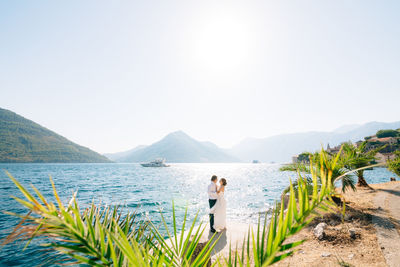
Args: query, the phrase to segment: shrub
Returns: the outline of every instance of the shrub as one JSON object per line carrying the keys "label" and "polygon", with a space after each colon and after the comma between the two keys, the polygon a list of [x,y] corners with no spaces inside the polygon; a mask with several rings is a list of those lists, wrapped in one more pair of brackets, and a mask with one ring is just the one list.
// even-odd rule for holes
{"label": "shrub", "polygon": [[397,152],[396,154],[396,158],[388,162],[388,169],[400,177],[400,152]]}
{"label": "shrub", "polygon": [[399,136],[399,132],[395,130],[379,130],[376,134],[376,135],[378,138],[391,137],[395,137]]}
{"label": "shrub", "polygon": [[312,156],[312,153],[308,152],[304,152],[298,155],[298,161],[301,162],[309,163],[310,161],[310,156]]}

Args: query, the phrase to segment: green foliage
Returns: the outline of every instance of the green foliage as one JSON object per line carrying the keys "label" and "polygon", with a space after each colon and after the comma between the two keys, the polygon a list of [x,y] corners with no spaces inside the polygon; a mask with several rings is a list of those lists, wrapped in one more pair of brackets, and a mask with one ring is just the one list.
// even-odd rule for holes
{"label": "green foliage", "polygon": [[[337,181],[339,177],[342,182],[342,191],[345,192],[349,188],[355,190],[355,183],[353,177],[349,174],[345,174],[350,170],[345,167],[345,161],[341,152],[342,150],[338,153],[336,155],[332,155],[322,149],[321,152],[317,152],[313,154],[310,154],[309,158],[314,162],[320,162],[320,164],[311,165],[303,163],[285,165],[280,168],[281,171],[294,171],[308,174],[315,173],[318,177],[319,184],[321,184],[320,179],[322,178],[318,175],[321,173],[321,169],[327,170],[331,170],[332,174],[331,182],[333,187]],[[289,192],[289,187],[283,191],[283,195]],[[293,184],[294,187],[297,188],[297,183],[296,180]],[[309,176],[307,180],[309,184],[312,180]]]}
{"label": "green foliage", "polygon": [[373,162],[375,161],[375,157],[376,153],[384,147],[380,147],[375,149],[367,150],[367,143],[366,141],[360,144],[361,145],[356,146],[350,142],[343,144],[343,154],[342,159],[344,166],[347,170],[356,170],[354,171],[358,178],[358,185],[361,186],[368,187],[368,184],[364,178],[364,173],[365,167],[369,166]]}
{"label": "green foliage", "polygon": [[[175,208],[173,203],[172,211],[172,215],[173,232],[170,231],[168,227],[165,219],[162,213],[161,214],[163,226],[164,226],[167,233],[168,239],[166,240],[157,227],[154,224],[151,230],[155,237],[157,242],[156,246],[153,243],[153,249],[156,249],[158,255],[163,255],[166,262],[172,266],[204,266],[209,260],[212,249],[215,247],[219,238],[214,241],[216,234],[203,246],[200,246],[200,239],[203,235],[205,228],[202,221],[198,227],[196,227],[198,213],[197,213],[187,233],[185,228],[187,221],[187,209],[186,209],[182,227],[178,229],[175,213]],[[198,247],[202,250],[195,256],[195,251]],[[177,233],[179,229],[180,234]]]}
{"label": "green foliage", "polygon": [[387,143],[377,140],[366,140],[365,147],[365,151],[374,150],[374,149],[382,153],[393,153],[396,151],[400,150],[400,140],[396,141],[398,142],[391,143]]}
{"label": "green foliage", "polygon": [[291,164],[286,164],[280,167],[279,170],[282,171],[293,171],[298,172],[296,171],[305,172],[309,172],[309,169],[307,165],[303,163],[293,163]]}
{"label": "green foliage", "polygon": [[284,171],[296,171],[297,169],[297,164],[287,164],[283,165],[278,169],[283,172]]}
{"label": "green foliage", "polygon": [[[387,145],[371,146],[371,142],[365,141],[358,145],[348,142],[343,144],[340,150],[336,155],[332,155],[323,150],[319,153],[315,153],[310,156],[311,160],[315,161],[319,161],[322,157],[323,159],[320,167],[317,163],[312,169],[305,164],[300,163],[298,164],[292,164],[281,167],[280,171],[295,171],[309,173],[313,171],[317,173],[319,168],[328,169],[332,171],[332,180],[333,185],[337,181],[342,180],[342,191],[345,192],[347,188],[351,188],[355,191],[355,183],[352,176],[352,172],[358,177],[358,185],[361,186],[368,187],[368,184],[364,178],[364,172],[366,168],[375,162],[375,156],[379,151],[383,151],[390,146]],[[392,169],[395,170],[396,168],[397,161],[392,161]],[[288,189],[287,189],[283,193],[287,193]],[[334,168],[332,166],[335,161]]]}
{"label": "green foliage", "polygon": [[107,158],[85,147],[80,146],[53,132],[43,127],[12,112],[4,109],[0,109],[0,162],[7,162],[11,163],[18,162],[80,162],[84,163],[99,162],[110,162]]}
{"label": "green foliage", "polygon": [[[169,229],[162,213],[161,214],[164,230],[167,234],[167,240],[161,230],[151,222],[139,221],[134,213],[123,214],[118,208],[98,208],[93,204],[87,209],[81,212],[75,194],[68,205],[64,206],[59,197],[52,179],[50,180],[57,203],[48,202],[36,188],[32,186],[36,196],[30,192],[9,174],[10,178],[24,195],[25,199],[15,198],[21,205],[29,209],[28,215],[12,214],[21,217],[22,220],[5,242],[11,242],[17,239],[47,238],[49,242],[43,245],[59,253],[52,257],[52,263],[60,263],[66,259],[59,256],[67,256],[68,263],[83,264],[94,266],[203,266],[207,264],[214,245],[213,238],[201,246],[199,242],[205,228],[202,224],[197,227],[197,214],[187,232],[185,227],[187,223],[187,209],[181,228],[176,221],[174,204],[173,207],[172,220],[173,230]],[[220,266],[223,262],[228,266],[267,266],[279,261],[292,254],[294,249],[306,240],[287,242],[287,238],[297,233],[311,222],[313,218],[323,212],[335,207],[331,197],[335,193],[332,184],[332,170],[337,163],[337,159],[330,163],[323,162],[327,159],[321,156],[320,165],[329,168],[320,167],[318,177],[311,162],[310,166],[312,183],[310,188],[305,177],[299,174],[296,191],[290,181],[289,190],[289,202],[286,210],[277,204],[268,225],[266,214],[263,222],[259,221],[256,232],[250,228],[241,251],[234,252],[234,257],[220,258],[213,265]]]}
{"label": "green foliage", "polygon": [[304,152],[298,155],[298,161],[300,162],[304,162],[308,163],[310,162],[310,158],[312,155],[312,153],[308,152]]}
{"label": "green foliage", "polygon": [[[122,212],[117,207],[113,208],[98,208],[93,204],[87,209],[82,212],[81,211],[74,195],[68,205],[64,206],[60,200],[53,182],[50,177],[50,181],[53,187],[54,196],[58,203],[55,204],[46,200],[43,196],[36,188],[32,186],[37,196],[32,194],[10,175],[10,177],[24,195],[26,199],[14,198],[21,204],[31,211],[26,215],[13,214],[22,218],[24,223],[16,227],[14,231],[5,242],[10,242],[17,238],[27,238],[29,241],[36,237],[47,237],[50,242],[41,245],[45,246],[70,257],[70,263],[77,263],[88,264],[94,266],[109,266],[118,262],[123,262],[129,260],[125,257],[123,245],[129,242],[135,244],[140,242],[144,245],[140,247],[134,247],[128,248],[133,251],[131,258],[140,259],[142,262],[142,258],[149,249],[149,245],[153,237],[145,233],[150,224],[138,221],[135,213],[129,213],[122,217]],[[57,257],[49,260],[56,264],[61,263]]]}
{"label": "green foliage", "polygon": [[379,130],[376,134],[376,135],[378,138],[391,137],[395,137],[400,136],[399,132],[395,130],[390,130],[390,129],[388,130]]}
{"label": "green foliage", "polygon": [[388,169],[394,173],[398,176],[400,177],[400,152],[399,150],[396,154],[396,155],[395,159],[391,160],[389,160],[388,165]]}

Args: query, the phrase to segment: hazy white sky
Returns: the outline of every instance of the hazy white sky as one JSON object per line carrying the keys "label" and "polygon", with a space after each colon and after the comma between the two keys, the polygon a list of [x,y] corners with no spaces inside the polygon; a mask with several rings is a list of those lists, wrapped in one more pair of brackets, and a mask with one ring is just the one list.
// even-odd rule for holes
{"label": "hazy white sky", "polygon": [[361,123],[372,121],[395,121],[400,119],[400,1],[227,1],[0,1],[0,107],[6,108],[35,121],[75,142],[101,152],[116,152],[156,141],[171,131],[182,130],[199,140],[209,140],[223,147],[229,147],[245,137],[264,137],[281,133],[315,130],[331,130],[344,124]]}

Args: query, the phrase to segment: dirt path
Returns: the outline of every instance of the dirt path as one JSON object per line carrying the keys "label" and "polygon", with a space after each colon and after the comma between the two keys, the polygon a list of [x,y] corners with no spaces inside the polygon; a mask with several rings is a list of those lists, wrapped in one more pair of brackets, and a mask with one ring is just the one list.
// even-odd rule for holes
{"label": "dirt path", "polygon": [[400,184],[396,183],[393,187],[379,189],[374,199],[377,210],[376,216],[373,216],[372,221],[376,230],[378,242],[386,261],[386,264],[391,267],[394,266],[400,266],[400,236],[398,231],[400,223]]}

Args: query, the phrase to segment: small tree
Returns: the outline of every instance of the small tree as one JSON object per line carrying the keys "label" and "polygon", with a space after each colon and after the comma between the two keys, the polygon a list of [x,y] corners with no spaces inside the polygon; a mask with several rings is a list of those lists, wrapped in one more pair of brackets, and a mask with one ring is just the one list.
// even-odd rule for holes
{"label": "small tree", "polygon": [[298,160],[299,162],[308,163],[310,162],[310,156],[312,156],[312,153],[308,152],[304,152],[298,155]]}
{"label": "small tree", "polygon": [[[310,168],[310,165],[303,161],[298,163],[294,164],[285,165],[280,168],[280,171],[292,171],[299,172],[307,174],[315,174],[320,180],[321,170],[327,170],[331,172],[331,183],[333,187],[339,179],[342,183],[342,191],[345,192],[349,188],[355,191],[355,182],[352,174],[348,174],[349,169],[344,166],[345,159],[343,158],[342,147],[338,153],[334,154],[330,154],[322,148],[320,152],[316,152],[313,154],[307,151],[301,154],[308,155],[309,161],[311,160],[313,168]],[[282,192],[282,196],[286,195],[289,191],[289,186]],[[297,183],[296,180],[293,184],[295,190],[297,187]],[[307,182],[310,183],[313,181],[308,177]]]}
{"label": "small tree", "polygon": [[376,154],[381,148],[369,150],[369,151],[366,150],[366,146],[367,142],[364,142],[358,146],[356,146],[350,142],[343,144],[343,165],[349,170],[356,170],[355,173],[358,177],[358,181],[357,185],[363,187],[369,187],[369,186],[364,177],[364,169],[358,170],[357,169],[369,166],[375,159]]}
{"label": "small tree", "polygon": [[395,130],[379,130],[376,134],[376,135],[378,138],[391,137],[395,137],[399,136],[399,132]]}
{"label": "small tree", "polygon": [[400,177],[400,151],[397,151],[396,154],[396,158],[392,160],[389,160],[388,165],[388,169]]}

